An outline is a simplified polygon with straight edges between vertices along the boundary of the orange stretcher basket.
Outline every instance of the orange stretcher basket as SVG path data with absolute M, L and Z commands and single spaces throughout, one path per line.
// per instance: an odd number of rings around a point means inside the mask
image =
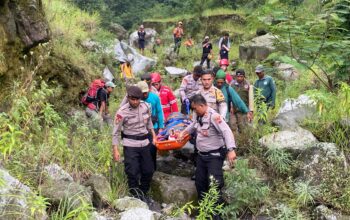
M 185 135 L 183 139 L 184 140 L 175 140 L 157 141 L 155 142 L 156 148 L 159 150 L 174 150 L 182 148 L 190 139 L 191 137 L 191 135 Z

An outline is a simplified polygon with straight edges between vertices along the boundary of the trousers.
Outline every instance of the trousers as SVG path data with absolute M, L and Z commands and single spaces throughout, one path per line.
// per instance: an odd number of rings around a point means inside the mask
M 124 160 L 125 172 L 127 177 L 129 189 L 130 193 L 135 196 L 139 196 L 140 192 L 141 194 L 146 195 L 150 188 L 150 185 L 154 171 L 154 166 L 151 155 L 150 150 L 150 145 L 144 147 L 130 147 L 124 146 Z
M 208 192 L 210 184 L 210 177 L 212 176 L 215 180 L 217 184 L 217 188 L 219 191 L 220 196 L 217 203 L 219 204 L 223 203 L 222 193 L 221 189 L 223 188 L 224 184 L 224 180 L 222 167 L 225 159 L 226 153 L 224 149 L 218 154 L 213 154 L 203 155 L 199 152 L 196 158 L 197 162 L 196 163 L 197 167 L 196 168 L 196 177 L 195 184 L 198 195 L 198 199 L 201 200 L 204 198 L 204 193 Z

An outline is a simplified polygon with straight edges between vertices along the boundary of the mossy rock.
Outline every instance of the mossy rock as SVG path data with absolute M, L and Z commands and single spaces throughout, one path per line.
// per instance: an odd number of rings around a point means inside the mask
M 159 172 L 155 172 L 153 176 L 152 185 L 151 183 L 152 196 L 154 199 L 160 202 L 169 204 L 174 203 L 181 205 L 183 205 L 190 201 L 194 201 L 197 197 L 197 193 L 196 188 L 194 182 L 189 178 L 176 176 L 163 173 Z

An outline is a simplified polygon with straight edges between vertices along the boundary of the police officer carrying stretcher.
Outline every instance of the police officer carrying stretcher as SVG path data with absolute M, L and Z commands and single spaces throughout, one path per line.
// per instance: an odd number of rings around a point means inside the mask
M 153 140 L 156 140 L 156 136 L 153 128 L 153 124 L 151 118 L 151 107 L 146 103 L 141 100 L 143 94 L 140 88 L 136 86 L 131 86 L 127 88 L 127 100 L 128 102 L 119 109 L 116 114 L 115 119 L 112 142 L 113 148 L 113 159 L 120 162 L 120 154 L 118 149 L 119 141 L 118 136 L 120 131 L 122 131 L 121 135 L 124 155 L 125 172 L 127 177 L 129 190 L 132 195 L 139 198 L 148 203 L 151 200 L 146 196 L 150 187 L 150 183 L 154 172 L 154 165 L 151 154 L 150 149 L 151 144 L 148 138 L 149 131 L 153 136 Z
M 214 110 L 208 106 L 206 99 L 202 95 L 198 94 L 191 98 L 192 107 L 197 115 L 192 124 L 187 127 L 179 136 L 180 141 L 187 134 L 191 134 L 195 131 L 197 131 L 196 146 L 198 150 L 197 165 L 195 173 L 196 177 L 195 182 L 199 200 L 203 200 L 204 193 L 208 193 L 211 175 L 217 183 L 218 188 L 220 192 L 220 197 L 217 204 L 223 203 L 222 193 L 221 190 L 224 185 L 223 171 L 222 168 L 225 157 L 231 165 L 237 157 L 235 151 L 236 147 L 234 137 L 231 130 L 225 121 L 223 117 Z M 216 219 L 220 219 L 220 216 L 212 216 Z

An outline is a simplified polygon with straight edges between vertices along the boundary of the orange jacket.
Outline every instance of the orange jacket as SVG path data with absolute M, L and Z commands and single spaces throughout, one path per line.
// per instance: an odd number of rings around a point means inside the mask
M 174 28 L 173 33 L 176 38 L 181 38 L 182 37 L 184 33 L 183 28 L 179 27 L 175 27 L 177 28 Z

